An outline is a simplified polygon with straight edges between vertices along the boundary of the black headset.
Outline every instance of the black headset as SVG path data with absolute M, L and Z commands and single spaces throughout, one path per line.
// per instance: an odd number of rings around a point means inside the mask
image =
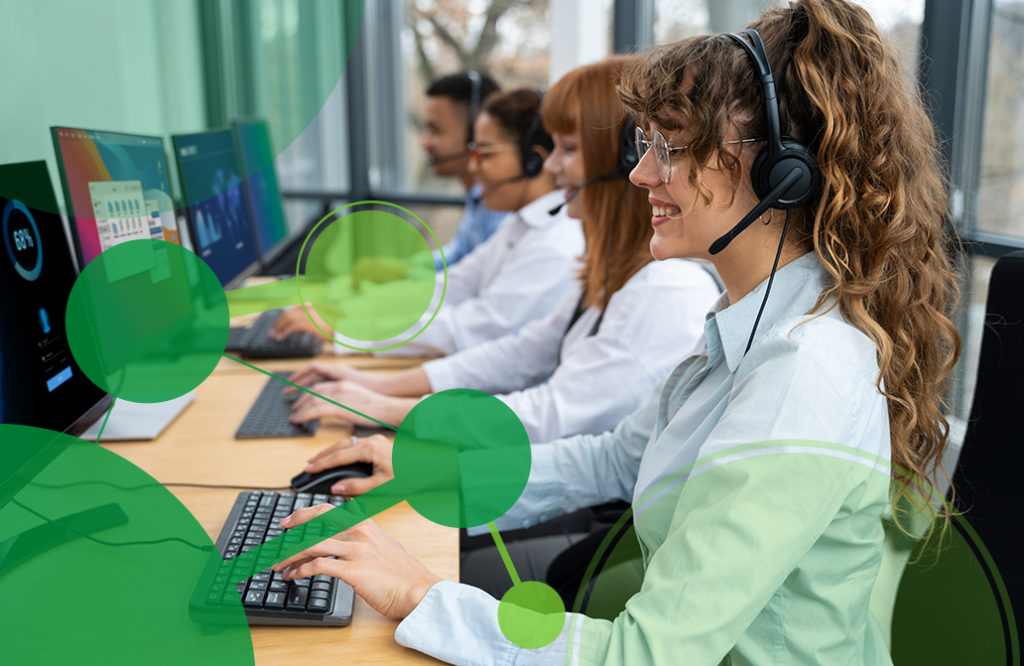
M 751 38 L 749 43 L 739 35 L 730 33 L 729 36 L 742 46 L 752 59 L 759 74 L 764 94 L 767 129 L 767 145 L 756 157 L 751 170 L 751 176 L 754 192 L 761 198 L 766 198 L 794 169 L 800 173 L 798 179 L 774 199 L 773 208 L 789 210 L 809 202 L 815 194 L 820 176 L 816 160 L 812 152 L 805 146 L 790 137 L 781 134 L 779 109 L 772 72 L 762 38 L 755 29 L 747 29 L 741 32 Z
M 810 201 L 816 193 L 820 179 L 820 172 L 814 155 L 805 145 L 781 134 L 779 109 L 772 72 L 762 38 L 755 29 L 745 29 L 741 34 L 749 37 L 750 43 L 738 34 L 728 33 L 729 37 L 739 43 L 753 60 L 763 88 L 767 129 L 766 146 L 756 157 L 751 168 L 751 180 L 754 192 L 761 200 L 739 223 L 713 243 L 709 249 L 709 254 L 716 254 L 725 248 L 732 239 L 770 208 L 777 208 L 787 211 L 777 251 L 762 300 L 748 339 L 744 354 L 750 349 L 768 298 L 780 258 L 789 224 L 791 210 Z
M 639 161 L 635 139 L 635 119 L 631 114 L 626 121 L 620 134 L 616 169 L 613 173 L 617 176 L 628 176 L 631 171 L 635 168 Z
M 537 176 L 542 172 L 544 160 L 543 156 L 532 147 L 536 135 L 542 125 L 541 106 L 543 101 L 544 93 L 538 92 L 539 97 L 537 110 L 530 124 L 522 137 L 520 142 L 522 173 L 523 177 L 530 178 Z
M 755 29 L 746 29 L 740 33 L 749 37 L 749 42 L 739 34 L 731 33 L 727 35 L 741 45 L 753 61 L 758 73 L 763 90 L 767 130 L 766 147 L 757 154 L 751 169 L 751 179 L 753 190 L 760 200 L 759 204 L 730 231 L 715 241 L 708 250 L 712 254 L 716 254 L 725 248 L 732 239 L 770 208 L 789 210 L 805 204 L 811 200 L 817 191 L 820 179 L 820 173 L 814 154 L 805 146 L 790 137 L 781 135 L 780 117 L 773 75 L 762 38 Z
M 482 90 L 482 80 L 480 75 L 476 70 L 471 70 L 465 73 L 471 84 L 471 91 L 468 109 L 468 123 L 467 142 L 472 142 L 474 139 L 474 130 L 475 120 L 479 112 L 481 102 Z

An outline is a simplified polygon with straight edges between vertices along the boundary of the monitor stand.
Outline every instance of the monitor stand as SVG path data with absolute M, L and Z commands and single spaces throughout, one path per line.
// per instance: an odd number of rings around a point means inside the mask
M 103 419 L 98 420 L 80 436 L 84 440 L 95 441 L 102 426 L 102 436 L 99 441 L 108 442 L 112 441 L 147 440 L 155 439 L 193 400 L 195 396 L 194 391 L 169 401 L 158 403 L 136 403 L 121 399 L 116 400 L 107 423 L 103 427 Z

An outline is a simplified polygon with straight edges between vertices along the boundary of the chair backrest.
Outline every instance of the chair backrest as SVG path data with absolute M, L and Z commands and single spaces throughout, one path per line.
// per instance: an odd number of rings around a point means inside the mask
M 1003 255 L 997 262 L 991 274 L 977 378 L 970 417 L 958 463 L 953 478 L 957 507 L 989 552 L 1005 586 L 1019 630 L 1024 619 L 1024 572 L 1021 567 L 1024 550 L 1024 454 L 1024 352 L 1024 250 Z
M 1024 532 L 1020 528 L 1024 505 L 1024 432 L 1020 417 L 1024 407 L 1024 252 L 1012 252 L 999 259 L 991 275 L 975 392 L 969 421 L 953 479 L 957 515 L 941 540 L 935 534 L 923 550 L 919 549 L 901 578 L 892 618 L 892 654 L 894 663 L 925 663 L 936 666 L 970 663 L 1019 664 L 1021 640 L 1020 629 L 1024 615 L 1024 576 L 1020 557 L 1024 550 Z M 941 516 L 935 530 L 943 528 Z

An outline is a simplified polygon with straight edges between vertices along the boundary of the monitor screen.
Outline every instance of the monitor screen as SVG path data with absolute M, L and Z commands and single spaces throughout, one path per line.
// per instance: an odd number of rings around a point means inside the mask
M 71 355 L 64 327 L 67 300 L 76 276 L 45 162 L 0 165 L 0 207 L 5 248 L 0 255 L 0 423 L 35 426 L 75 434 L 84 431 L 109 403 L 109 396 L 86 378 Z
M 266 122 L 246 120 L 233 123 L 233 130 L 245 184 L 244 188 L 251 215 L 261 257 L 265 261 L 269 261 L 286 240 L 287 227 L 274 165 L 274 156 Z
M 179 243 L 167 166 L 162 139 L 158 137 L 60 127 L 52 127 L 51 132 L 55 147 L 73 233 L 82 269 L 101 252 L 121 242 L 141 238 L 156 238 Z
M 233 284 L 256 266 L 259 256 L 243 191 L 241 174 L 233 137 L 230 129 L 172 137 L 183 189 L 188 204 L 191 236 L 196 253 L 204 259 L 224 285 Z

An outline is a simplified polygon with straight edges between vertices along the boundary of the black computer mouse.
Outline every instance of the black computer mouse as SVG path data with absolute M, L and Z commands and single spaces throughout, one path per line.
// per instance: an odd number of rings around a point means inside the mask
M 317 493 L 330 494 L 332 486 L 338 481 L 350 478 L 362 478 L 370 476 L 373 471 L 372 463 L 358 462 L 339 466 L 313 473 L 303 472 L 292 478 L 290 487 L 297 492 Z

